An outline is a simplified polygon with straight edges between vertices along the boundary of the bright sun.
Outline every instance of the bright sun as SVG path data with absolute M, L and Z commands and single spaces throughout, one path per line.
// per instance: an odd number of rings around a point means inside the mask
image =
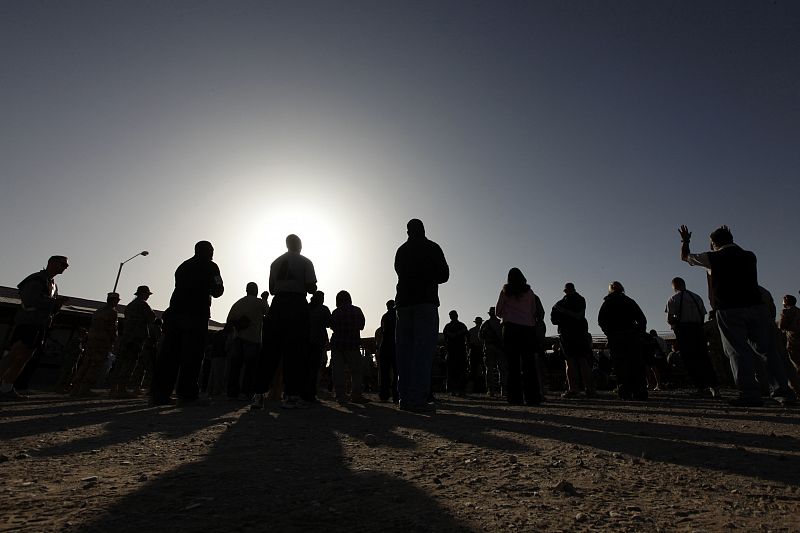
M 293 233 L 301 238 L 303 245 L 303 254 L 308 256 L 314 262 L 320 282 L 330 279 L 340 268 L 344 251 L 341 244 L 346 241 L 342 238 L 342 227 L 329 212 L 320 212 L 303 205 L 287 205 L 276 209 L 272 209 L 250 222 L 252 230 L 250 236 L 241 243 L 249 249 L 242 248 L 239 252 L 262 264 L 265 260 L 267 265 L 273 260 L 286 251 L 285 242 L 286 236 Z

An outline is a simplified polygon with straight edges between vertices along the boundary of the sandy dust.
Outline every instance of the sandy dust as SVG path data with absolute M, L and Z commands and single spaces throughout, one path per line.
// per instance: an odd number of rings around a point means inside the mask
M 149 408 L 144 400 L 75 399 L 42 392 L 25 402 L 0 404 L 0 525 L 2 531 L 373 531 L 720 531 L 800 531 L 800 411 L 771 406 L 754 409 L 729 408 L 720 400 L 696 400 L 679 391 L 657 392 L 649 403 L 619 402 L 609 392 L 594 400 L 550 400 L 541 407 L 512 406 L 480 396 L 454 400 L 441 394 L 437 415 L 429 416 L 398 411 L 391 403 L 344 407 L 327 400 L 309 409 L 287 411 L 272 403 L 263 411 L 249 411 L 246 404 L 222 400 L 206 406 Z

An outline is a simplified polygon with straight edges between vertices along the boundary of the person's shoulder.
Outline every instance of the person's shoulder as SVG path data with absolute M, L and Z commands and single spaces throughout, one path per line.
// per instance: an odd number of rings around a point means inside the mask
M 18 284 L 18 288 L 21 288 L 28 283 L 32 281 L 38 281 L 44 283 L 48 278 L 45 270 L 42 270 L 32 273 L 25 278 Z
M 271 265 L 275 265 L 281 262 L 286 259 L 290 252 L 287 251 L 277 257 L 272 261 Z
M 442 252 L 442 249 L 440 245 L 436 242 L 432 240 L 426 238 L 424 242 L 425 242 L 426 246 L 433 250 L 437 252 Z

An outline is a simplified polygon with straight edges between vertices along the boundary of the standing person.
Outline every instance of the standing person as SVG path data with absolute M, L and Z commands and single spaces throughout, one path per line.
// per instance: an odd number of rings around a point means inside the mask
M 472 392 L 480 394 L 487 392 L 484 362 L 483 349 L 482 343 L 479 338 L 480 327 L 483 321 L 482 317 L 478 316 L 474 321 L 475 326 L 469 329 L 468 336 L 468 363 L 470 378 L 472 382 Z
M 695 395 L 699 397 L 719 397 L 718 380 L 709 356 L 704 330 L 706 310 L 702 298 L 687 289 L 685 281 L 679 277 L 674 277 L 671 283 L 674 293 L 669 299 L 666 306 L 667 321 L 675 334 L 677 347 L 685 367 L 696 389 Z
M 286 398 L 282 406 L 288 409 L 306 406 L 306 402 L 300 399 L 311 364 L 307 348 L 309 329 L 309 312 L 306 294 L 313 294 L 317 289 L 317 281 L 313 263 L 301 254 L 302 248 L 301 238 L 291 233 L 286 239 L 287 252 L 280 256 L 270 265 L 269 290 L 274 296 L 271 311 L 275 360 L 282 362 L 284 389 Z M 271 375 L 266 381 L 272 381 Z
M 229 355 L 233 350 L 234 338 L 234 327 L 229 324 L 225 324 L 222 329 L 215 332 L 211 335 L 211 341 L 209 363 L 210 368 L 208 384 L 206 391 L 209 397 L 212 398 L 226 393 L 227 389 L 227 384 L 226 380 Z
M 466 397 L 466 385 L 468 368 L 467 351 L 468 329 L 466 325 L 458 320 L 458 314 L 454 309 L 449 312 L 450 322 L 446 324 L 443 330 L 443 334 L 447 350 L 447 391 L 452 395 Z
M 502 337 L 502 328 L 500 320 L 496 316 L 495 307 L 489 307 L 488 312 L 489 319 L 481 324 L 479 338 L 483 344 L 486 372 L 486 387 L 490 397 L 507 394 L 508 360 L 503 348 Z
M 354 403 L 369 403 L 362 395 L 363 378 L 363 363 L 360 348 L 360 331 L 365 327 L 365 318 L 361 309 L 353 305 L 351 296 L 348 292 L 343 290 L 336 294 L 336 308 L 331 315 L 331 366 L 335 398 L 341 404 L 346 403 L 347 397 L 345 386 L 345 369 L 350 370 L 351 380 L 351 390 L 350 401 Z
M 591 372 L 590 361 L 592 357 L 591 337 L 588 330 L 588 323 L 585 317 L 586 302 L 583 296 L 577 292 L 573 283 L 567 282 L 563 290 L 565 296 L 552 307 L 550 318 L 552 323 L 558 327 L 561 349 L 565 359 L 567 382 L 567 390 L 561 397 L 570 398 L 578 395 L 578 382 L 582 384 L 587 397 L 593 397 L 595 393 Z
M 0 362 L 0 400 L 18 400 L 27 398 L 14 390 L 14 383 L 43 344 L 45 336 L 54 316 L 65 302 L 66 298 L 59 296 L 55 277 L 63 273 L 69 266 L 66 256 L 56 255 L 49 258 L 45 269 L 30 275 L 17 285 L 22 305 L 15 316 L 14 327 L 9 343 L 10 350 Z
M 777 307 L 771 293 L 766 288 L 759 286 L 759 290 L 762 296 L 762 300 L 767 308 L 770 319 L 770 336 L 771 342 L 768 348 L 777 354 L 780 359 L 782 366 L 787 377 L 787 382 L 796 395 L 800 390 L 800 377 L 791 361 L 786 348 L 786 342 L 784 334 L 780 331 L 778 316 Z M 757 378 L 761 387 L 765 394 L 771 394 L 767 385 L 771 380 L 770 370 L 764 364 L 763 359 L 759 359 L 758 363 Z
M 254 282 L 248 282 L 246 286 L 246 294 L 234 303 L 229 312 L 225 324 L 233 326 L 235 332 L 232 351 L 230 358 L 227 389 L 227 397 L 234 399 L 241 396 L 249 400 L 253 394 L 253 383 L 261 350 L 263 322 L 269 306 L 266 301 L 258 296 L 258 285 Z
M 85 350 L 88 332 L 85 327 L 79 327 L 76 332 L 72 335 L 66 347 L 64 360 L 62 364 L 60 377 L 55 387 L 56 392 L 63 393 L 68 393 L 71 389 L 74 377 L 78 369 Z
M 395 300 L 388 300 L 386 303 L 387 312 L 381 317 L 381 325 L 379 329 L 381 336 L 378 346 L 379 386 L 379 397 L 382 402 L 386 402 L 391 397 L 393 403 L 398 403 L 396 354 L 395 345 L 396 317 Z
M 656 330 L 651 329 L 648 334 L 643 340 L 643 355 L 645 366 L 645 375 L 648 388 L 654 391 L 662 391 L 662 378 L 660 368 L 666 366 L 666 361 L 670 350 L 665 340 L 659 336 Z
M 309 316 L 310 322 L 308 342 L 309 364 L 304 388 L 301 398 L 305 401 L 314 403 L 317 399 L 317 392 L 320 375 L 327 363 L 327 350 L 329 342 L 328 332 L 331 322 L 331 313 L 328 307 L 324 304 L 325 296 L 323 291 L 317 291 L 312 295 L 309 305 Z
M 793 365 L 800 371 L 800 308 L 796 307 L 797 301 L 796 297 L 787 294 L 783 298 L 783 307 L 780 316 L 779 327 L 784 333 L 786 337 L 786 351 Z
M 137 287 L 135 298 L 125 307 L 123 329 L 118 345 L 116 357 L 109 376 L 110 387 L 109 396 L 113 398 L 122 398 L 130 396 L 127 386 L 138 366 L 143 364 L 139 359 L 144 344 L 150 334 L 150 327 L 155 319 L 155 314 L 147 302 L 152 293 L 147 285 Z
M 120 298 L 118 294 L 112 292 L 107 295 L 106 305 L 102 307 L 93 313 L 89 330 L 86 351 L 76 374 L 71 391 L 71 396 L 82 397 L 92 395 L 91 389 L 98 381 L 105 367 L 110 352 L 117 337 L 118 317 L 117 308 Z
M 502 289 L 495 307 L 497 316 L 502 318 L 502 328 L 503 342 L 508 360 L 508 387 L 507 402 L 515 405 L 537 405 L 541 403 L 542 397 L 536 365 L 535 355 L 540 349 L 536 329 L 537 316 L 540 312 L 537 308 L 536 297 L 521 270 L 515 267 L 509 270 L 506 283 Z
M 643 353 L 643 340 L 646 335 L 646 318 L 637 303 L 625 294 L 624 288 L 620 282 L 614 280 L 609 286 L 609 294 L 605 297 L 598 314 L 598 323 L 607 338 L 614 370 L 619 382 L 617 391 L 620 398 L 626 400 L 646 400 L 648 396 Z
M 710 238 L 711 251 L 697 254 L 690 253 L 691 231 L 683 224 L 679 230 L 681 241 L 681 259 L 693 266 L 701 266 L 707 269 L 709 276 L 711 306 L 715 311 L 725 353 L 729 358 L 734 380 L 739 390 L 739 397 L 730 401 L 730 405 L 747 407 L 763 405 L 760 388 L 755 378 L 757 359 L 765 357 L 771 378 L 772 394 L 777 401 L 786 404 L 796 404 L 796 394 L 789 389 L 786 372 L 781 358 L 774 348 L 772 340 L 769 312 L 761 297 L 757 273 L 757 260 L 755 254 L 736 245 L 731 232 L 727 226 L 722 226 L 711 233 Z
M 397 249 L 394 264 L 398 279 L 395 301 L 397 310 L 396 337 L 396 352 L 398 371 L 398 388 L 400 409 L 415 412 L 431 412 L 435 409 L 428 402 L 431 389 L 432 360 L 438 338 L 438 285 L 446 282 L 449 278 L 449 267 L 439 245 L 426 238 L 424 224 L 418 219 L 411 219 L 407 225 L 408 240 Z
M 195 246 L 195 253 L 193 257 L 183 262 L 175 272 L 175 288 L 172 294 L 168 308 L 163 315 L 164 325 L 164 337 L 161 352 L 156 362 L 153 385 L 151 389 L 152 402 L 155 406 L 169 404 L 171 394 L 174 388 L 180 403 L 190 403 L 197 400 L 199 392 L 198 380 L 204 355 L 208 333 L 208 323 L 212 298 L 220 297 L 225 291 L 219 268 L 213 261 L 214 248 L 209 241 L 199 241 Z

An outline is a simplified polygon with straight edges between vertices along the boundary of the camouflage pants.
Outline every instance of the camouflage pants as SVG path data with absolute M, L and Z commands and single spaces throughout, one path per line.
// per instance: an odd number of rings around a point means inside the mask
M 126 387 L 131 378 L 137 365 L 143 344 L 143 339 L 123 339 L 120 343 L 113 366 L 109 374 L 109 382 L 111 386 Z
M 111 346 L 105 345 L 90 345 L 87 348 L 81 361 L 74 379 L 71 391 L 72 395 L 80 395 L 89 392 L 99 379 L 104 368 Z

